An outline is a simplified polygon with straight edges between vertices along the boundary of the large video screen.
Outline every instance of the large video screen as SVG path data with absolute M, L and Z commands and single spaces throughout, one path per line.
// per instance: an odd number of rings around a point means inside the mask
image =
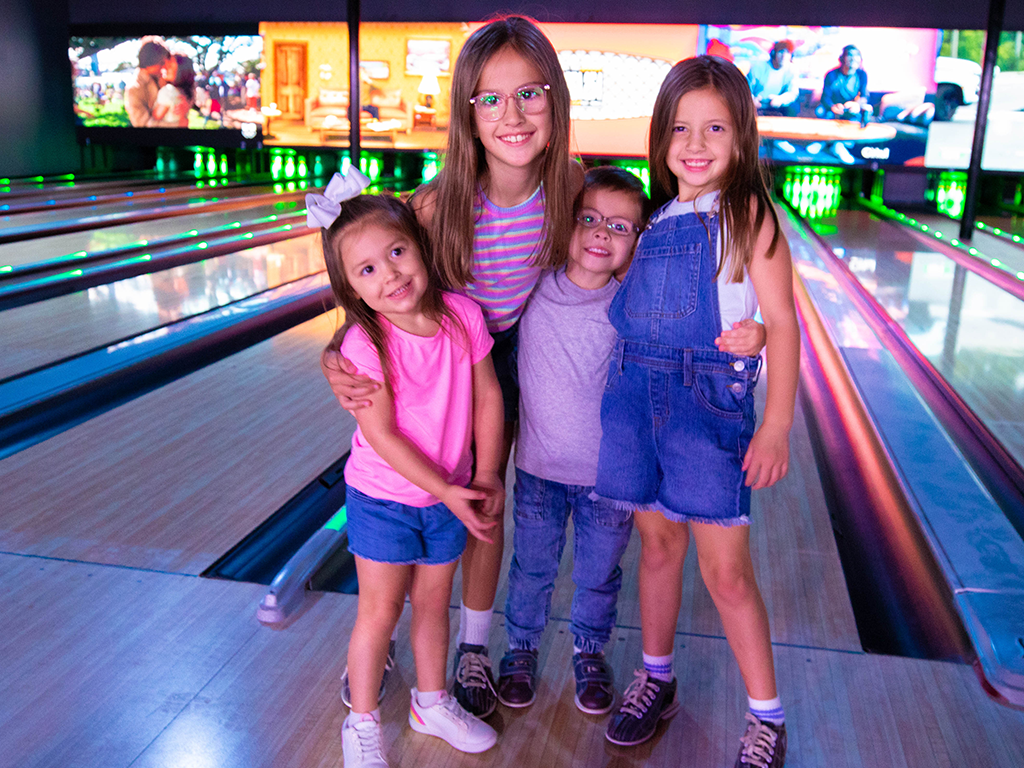
M 259 35 L 211 37 L 206 36 L 172 37 L 72 37 L 69 49 L 74 89 L 74 108 L 78 122 L 86 127 L 117 128 L 237 129 L 254 138 L 268 118 L 261 100 L 261 68 L 263 41 Z
M 981 65 L 986 32 L 979 30 L 946 30 L 944 34 L 935 75 L 937 84 L 936 103 L 945 119 L 934 123 L 929 132 L 925 164 L 929 167 L 952 169 L 969 167 L 982 70 Z M 997 51 L 996 66 L 991 93 L 982 161 L 983 170 L 1017 172 L 1024 171 L 1024 77 L 1024 33 L 1003 33 Z
M 939 30 L 859 27 L 749 26 L 703 26 L 699 52 L 728 57 L 746 74 L 757 109 L 764 154 L 776 162 L 848 165 L 866 163 L 913 166 L 923 166 L 929 127 L 936 118 L 934 73 L 940 37 Z
M 573 24 L 540 24 L 556 50 L 572 97 L 573 150 L 585 156 L 645 156 L 653 103 L 665 74 L 677 60 L 706 52 L 732 60 L 748 79 L 757 109 L 763 156 L 779 164 L 867 164 L 955 168 L 968 165 L 980 76 L 981 32 L 891 28 L 715 25 Z M 71 38 L 70 50 L 78 121 L 88 127 L 171 127 L 198 130 L 230 128 L 270 145 L 348 147 L 349 138 L 349 65 L 347 24 L 264 22 L 257 37 Z M 466 40 L 483 22 L 362 23 L 360 30 L 360 137 L 364 147 L 441 151 L 446 146 L 452 69 Z M 1024 143 L 1014 139 L 1024 130 L 1024 72 L 1011 40 L 1001 47 L 983 168 L 994 170 L 1024 170 Z

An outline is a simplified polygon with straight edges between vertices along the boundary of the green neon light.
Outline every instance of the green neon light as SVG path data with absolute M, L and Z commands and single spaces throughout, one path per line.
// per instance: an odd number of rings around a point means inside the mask
M 339 511 L 333 515 L 323 527 L 328 530 L 339 531 L 347 525 L 347 505 L 343 505 Z
M 13 271 L 13 266 L 9 265 L 3 265 L 5 266 L 0 266 L 0 273 L 4 273 Z

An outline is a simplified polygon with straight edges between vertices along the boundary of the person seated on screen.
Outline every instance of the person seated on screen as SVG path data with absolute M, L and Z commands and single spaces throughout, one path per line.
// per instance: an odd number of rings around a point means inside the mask
M 872 113 L 872 107 L 868 102 L 867 75 L 862 66 L 862 56 L 860 51 L 855 45 L 847 45 L 843 49 L 839 59 L 840 66 L 826 73 L 819 105 L 816 109 L 816 115 L 820 118 L 829 118 L 859 120 L 864 126 Z
M 753 63 L 747 77 L 758 115 L 773 115 L 796 116 L 800 108 L 797 102 L 799 94 L 791 64 L 794 45 L 790 40 L 780 40 L 774 44 L 766 61 L 757 61 Z
M 152 113 L 160 87 L 160 71 L 170 55 L 162 40 L 157 37 L 143 37 L 139 53 L 139 67 L 133 79 L 125 88 L 125 108 L 131 125 L 135 127 L 150 127 L 157 124 L 153 117 Z
M 195 103 L 195 76 L 193 64 L 189 57 L 181 54 L 168 56 L 161 71 L 161 80 L 164 84 L 159 90 L 157 99 L 152 111 L 153 125 L 160 127 L 188 127 L 188 113 Z

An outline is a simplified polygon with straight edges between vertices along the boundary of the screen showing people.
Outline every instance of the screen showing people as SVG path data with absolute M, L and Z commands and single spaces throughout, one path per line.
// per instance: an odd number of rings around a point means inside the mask
M 979 33 L 910 28 L 710 25 L 541 23 L 540 28 L 554 46 L 570 92 L 573 150 L 587 156 L 645 156 L 647 131 L 656 94 L 668 70 L 676 61 L 705 53 L 733 61 L 746 77 L 757 113 L 763 156 L 779 163 L 848 165 L 870 164 L 956 168 L 968 165 L 981 75 Z M 344 23 L 263 22 L 258 36 L 108 38 L 72 37 L 70 47 L 77 118 L 85 126 L 232 128 L 273 145 L 346 147 L 350 139 L 347 28 Z M 467 39 L 483 23 L 425 22 L 392 23 L 368 22 L 361 25 L 359 140 L 368 148 L 444 151 L 447 143 L 452 67 Z M 1024 170 L 1024 143 L 1017 141 L 1024 122 L 1024 60 L 1011 45 L 1001 45 L 982 167 L 993 170 Z
M 939 30 L 836 27 L 756 27 L 732 25 L 704 27 L 700 50 L 732 60 L 746 75 L 757 112 L 763 154 L 778 162 L 848 165 L 873 162 L 902 165 L 923 165 L 929 125 L 935 118 L 935 64 L 941 38 Z
M 267 120 L 261 99 L 260 72 L 262 37 L 256 36 L 162 38 L 154 36 L 135 38 L 72 38 L 69 48 L 74 89 L 74 103 L 77 117 L 82 126 L 207 129 L 221 128 L 249 129 L 255 136 Z

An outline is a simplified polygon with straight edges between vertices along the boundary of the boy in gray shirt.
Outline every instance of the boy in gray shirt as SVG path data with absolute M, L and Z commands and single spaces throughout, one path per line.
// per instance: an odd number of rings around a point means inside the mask
M 614 699 L 612 674 L 602 654 L 616 619 L 616 602 L 623 575 L 619 564 L 632 532 L 632 512 L 599 509 L 590 498 L 596 478 L 601 431 L 600 405 L 616 333 L 606 315 L 619 284 L 614 275 L 624 273 L 651 208 L 641 180 L 623 168 L 599 167 L 587 172 L 566 267 L 543 274 L 520 321 L 518 361 L 520 392 L 520 423 L 515 456 L 514 545 L 505 611 L 510 648 L 500 663 L 497 698 L 509 707 L 527 707 L 535 700 L 537 656 L 565 543 L 569 513 L 574 521 L 573 580 L 576 587 L 571 610 L 577 707 L 590 715 L 610 712 Z M 755 322 L 722 334 L 720 348 L 743 353 L 763 347 L 763 328 Z

